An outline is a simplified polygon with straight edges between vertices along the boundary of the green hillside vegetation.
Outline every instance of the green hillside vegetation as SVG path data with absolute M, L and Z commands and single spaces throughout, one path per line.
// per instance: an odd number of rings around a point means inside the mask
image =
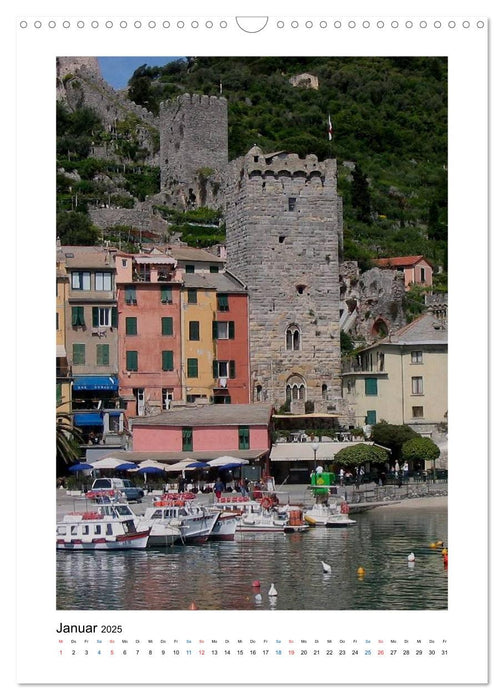
M 266 152 L 285 150 L 303 155 L 314 153 L 319 159 L 338 158 L 338 186 L 344 205 L 344 258 L 358 260 L 362 269 L 368 268 L 373 257 L 422 254 L 436 267 L 447 268 L 447 62 L 445 58 L 316 58 L 265 58 L 191 57 L 158 67 L 140 66 L 129 81 L 128 98 L 158 115 L 160 102 L 186 92 L 219 95 L 221 89 L 229 104 L 229 159 L 245 154 L 255 143 Z M 109 197 L 123 197 L 125 207 L 154 193 L 159 186 L 159 173 L 143 164 L 144 154 L 134 144 L 134 125 L 123 126 L 122 145 L 111 162 L 99 164 L 99 171 L 108 177 L 89 176 L 93 168 L 89 163 L 90 142 L 101 143 L 107 138 L 88 109 L 69 116 L 61 107 L 58 111 L 58 160 L 65 173 L 75 168 L 82 179 L 77 192 L 68 193 L 68 185 L 59 178 L 58 209 L 83 211 L 94 202 L 107 202 Z M 208 245 L 225 231 L 218 223 L 208 227 L 197 221 L 171 221 L 192 245 Z M 289 78 L 302 72 L 314 73 L 319 78 L 319 90 L 291 86 Z M 328 114 L 333 124 L 333 141 L 328 141 Z M 127 148 L 128 138 L 133 140 L 133 148 Z M 440 282 L 446 287 L 446 273 Z

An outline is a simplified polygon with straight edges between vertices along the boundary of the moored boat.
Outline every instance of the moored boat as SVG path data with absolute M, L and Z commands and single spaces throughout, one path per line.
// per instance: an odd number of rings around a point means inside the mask
M 345 501 L 339 502 L 322 501 L 317 500 L 314 505 L 304 511 L 304 519 L 310 526 L 341 527 L 347 527 L 356 523 L 356 521 L 349 518 L 349 506 Z
M 149 533 L 149 528 L 137 528 L 135 515 L 126 503 L 111 503 L 97 504 L 94 511 L 73 512 L 67 513 L 56 525 L 56 546 L 58 550 L 79 551 L 107 551 L 131 549 L 146 549 Z
M 154 501 L 152 506 L 147 508 L 144 515 L 139 519 L 142 526 L 150 528 L 149 546 L 156 546 L 168 544 L 200 544 L 207 541 L 219 516 L 219 512 L 211 512 L 204 508 L 188 502 L 189 499 L 165 497 L 163 499 Z M 169 537 L 168 533 L 171 528 L 177 530 L 172 541 L 168 541 Z

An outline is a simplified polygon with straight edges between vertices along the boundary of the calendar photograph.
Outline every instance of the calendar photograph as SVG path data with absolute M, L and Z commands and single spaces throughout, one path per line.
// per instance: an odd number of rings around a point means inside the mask
M 58 610 L 445 610 L 448 605 L 448 292 L 447 139 L 448 62 L 446 57 L 63 57 L 56 60 L 56 268 L 57 464 L 56 589 Z
M 16 20 L 17 296 L 15 308 L 17 432 L 16 489 L 16 674 L 19 685 L 136 685 L 334 685 L 486 683 L 488 674 L 486 370 L 487 138 L 487 18 L 301 15 L 233 16 L 218 9 L 151 15 L 125 0 L 121 13 L 28 13 Z M 452 311 L 448 352 L 448 303 Z

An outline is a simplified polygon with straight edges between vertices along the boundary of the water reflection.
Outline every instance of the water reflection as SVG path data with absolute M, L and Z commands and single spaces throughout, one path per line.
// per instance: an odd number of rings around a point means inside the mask
M 275 533 L 243 533 L 232 542 L 217 542 L 196 546 L 123 552 L 57 552 L 57 609 L 89 609 L 164 610 L 188 609 L 193 601 L 200 610 L 258 610 L 443 609 L 447 607 L 447 574 L 440 551 L 429 546 L 432 541 L 447 540 L 447 514 L 443 508 L 432 508 L 413 511 L 379 509 L 358 515 L 358 524 L 348 529 L 311 528 L 308 532 L 287 535 Z M 277 597 L 267 595 L 272 582 L 278 593 Z M 331 573 L 324 573 L 321 561 L 331 564 Z M 413 566 L 407 559 L 409 552 L 416 553 Z M 256 590 L 251 584 L 257 579 L 262 587 Z M 357 573 L 360 566 L 366 571 L 361 577 Z

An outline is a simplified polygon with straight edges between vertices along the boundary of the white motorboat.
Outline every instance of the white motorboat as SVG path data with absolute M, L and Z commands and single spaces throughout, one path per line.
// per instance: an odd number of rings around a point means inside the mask
M 349 509 L 348 505 L 345 501 L 339 502 L 332 502 L 317 499 L 314 505 L 304 510 L 304 520 L 311 526 L 340 527 L 346 527 L 354 524 L 357 522 L 349 518 Z
M 56 545 L 58 550 L 82 551 L 87 550 L 100 550 L 107 551 L 131 549 L 146 549 L 150 529 L 146 527 L 137 527 L 136 516 L 126 503 L 110 503 L 96 504 L 93 511 L 73 512 L 64 515 L 62 519 L 57 522 L 56 535 Z
M 273 500 L 269 497 L 265 497 L 259 502 L 251 502 L 244 505 L 243 513 L 238 523 L 236 530 L 238 533 L 249 532 L 285 532 L 284 528 L 288 523 L 288 511 L 287 507 L 280 507 L 274 504 Z
M 209 536 L 209 540 L 234 540 L 235 534 L 240 517 L 240 515 L 236 513 L 221 511 L 216 511 L 220 514 Z
M 219 516 L 219 512 L 211 512 L 186 500 L 166 498 L 159 501 L 155 501 L 151 507 L 147 508 L 145 513 L 140 519 L 141 526 L 150 528 L 149 546 L 156 546 L 175 543 L 188 544 L 198 544 L 206 542 L 212 531 Z M 172 530 L 177 532 L 170 534 Z M 172 536 L 173 540 L 169 541 Z

